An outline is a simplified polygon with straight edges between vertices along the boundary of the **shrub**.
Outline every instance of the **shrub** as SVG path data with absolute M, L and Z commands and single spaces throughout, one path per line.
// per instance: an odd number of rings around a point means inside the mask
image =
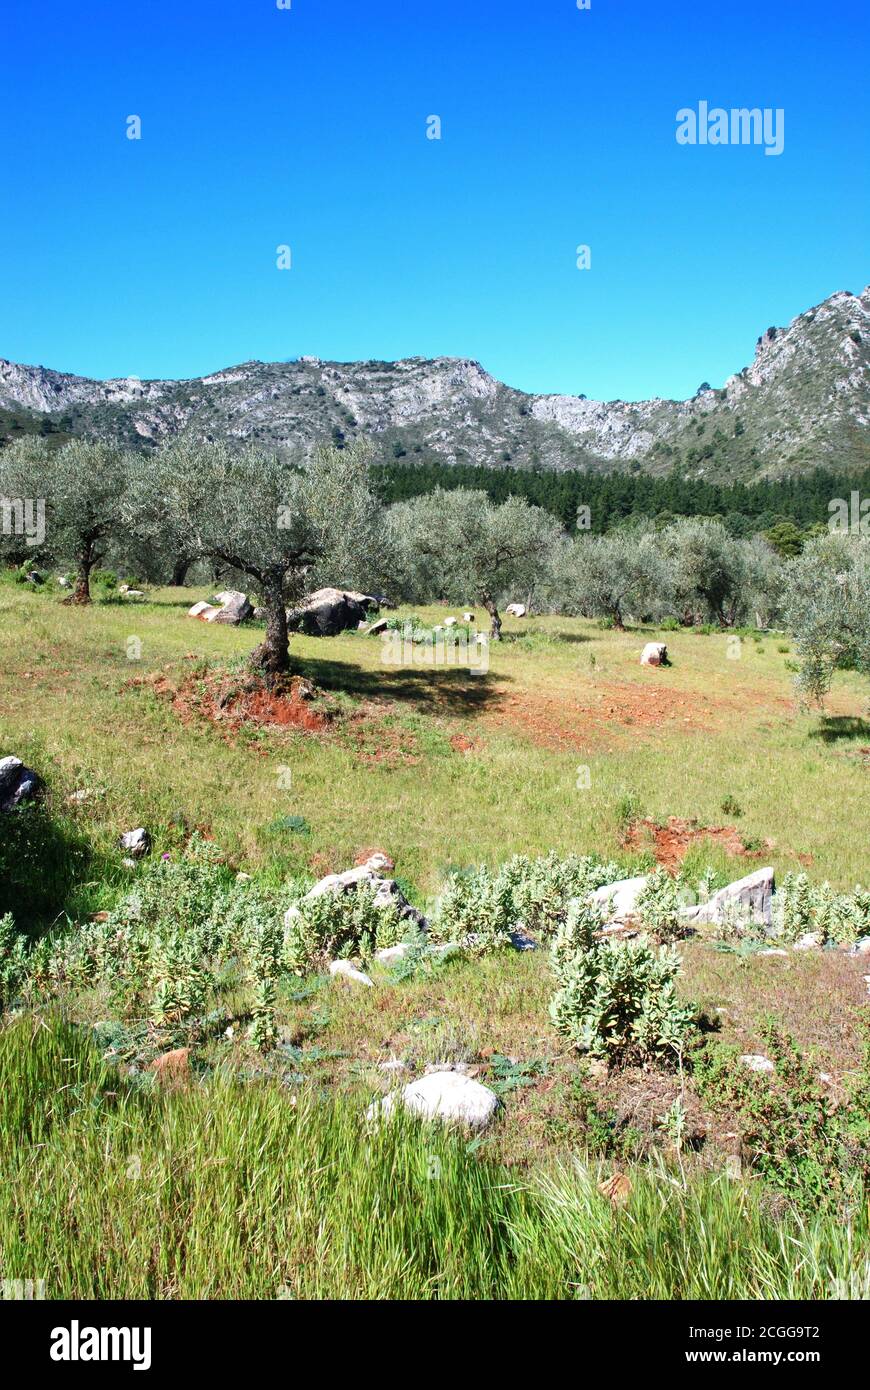
M 774 899 L 773 908 L 775 926 L 786 940 L 793 941 L 809 931 L 821 933 L 823 944 L 829 941 L 839 944 L 851 943 L 870 932 L 870 891 L 858 887 L 854 894 L 839 894 L 827 883 L 813 884 L 805 873 L 793 873 L 785 876 Z
M 591 904 L 576 904 L 554 943 L 551 960 L 560 988 L 550 1003 L 550 1013 L 556 1027 L 580 1050 L 615 1063 L 674 1061 L 682 1054 L 695 1013 L 694 1005 L 679 1002 L 674 984 L 682 962 L 673 947 L 653 947 L 644 937 L 618 942 L 610 938 L 596 941 L 592 935 L 597 926 Z
M 409 927 L 393 904 L 375 905 L 375 890 L 362 883 L 354 891 L 343 893 L 324 893 L 315 898 L 297 903 L 284 929 L 281 957 L 286 969 L 299 973 L 315 964 L 358 956 L 366 960 L 378 949 L 394 945 L 402 940 Z
M 602 861 L 594 856 L 569 856 L 562 858 L 552 853 L 532 859 L 517 854 L 502 867 L 500 879 L 509 886 L 512 899 L 514 921 L 520 921 L 531 934 L 550 935 L 565 918 L 571 899 L 588 896 L 596 889 L 619 878 L 622 872 L 618 865 Z
M 752 1072 L 740 1062 L 737 1047 L 706 1039 L 693 1058 L 694 1078 L 703 1099 L 717 1109 L 739 1117 L 744 1147 L 751 1155 L 753 1164 L 765 1180 L 809 1213 L 825 1206 L 861 1205 L 870 1182 L 870 1033 L 865 1029 L 864 1063 L 850 1082 L 844 1103 L 837 1105 L 818 1079 L 816 1069 L 804 1060 L 793 1040 L 770 1019 L 761 1027 L 762 1036 L 776 1071 L 773 1077 Z
M 511 885 L 506 878 L 482 867 L 467 874 L 452 874 L 439 903 L 434 928 L 441 941 L 455 941 L 472 953 L 479 955 L 511 945 L 511 933 L 516 916 Z
M 684 928 L 680 915 L 681 901 L 678 881 L 662 868 L 649 875 L 648 882 L 638 897 L 635 910 L 645 929 L 660 941 L 674 941 L 683 934 Z
M 16 932 L 12 915 L 8 913 L 0 917 L 0 1008 L 6 1007 L 16 996 L 25 976 L 27 965 L 27 941 L 23 935 Z

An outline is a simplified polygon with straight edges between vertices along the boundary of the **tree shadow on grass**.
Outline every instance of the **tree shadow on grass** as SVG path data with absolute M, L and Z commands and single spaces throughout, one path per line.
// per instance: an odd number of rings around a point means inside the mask
M 858 716 L 842 716 L 823 716 L 820 721 L 819 727 L 810 733 L 811 738 L 818 739 L 826 743 L 834 743 L 842 740 L 853 739 L 870 740 L 870 722 Z
M 334 693 L 340 692 L 360 700 L 382 699 L 406 702 L 422 712 L 467 715 L 481 712 L 504 696 L 501 687 L 511 680 L 501 674 L 497 679 L 489 672 L 473 672 L 461 667 L 386 667 L 370 670 L 345 662 L 307 657 L 296 663 L 296 669 L 325 690 Z
M 0 816 L 0 916 L 11 911 L 17 928 L 32 933 L 51 922 L 65 907 L 92 867 L 92 850 L 84 834 L 66 822 L 51 815 L 47 805 L 32 801 Z

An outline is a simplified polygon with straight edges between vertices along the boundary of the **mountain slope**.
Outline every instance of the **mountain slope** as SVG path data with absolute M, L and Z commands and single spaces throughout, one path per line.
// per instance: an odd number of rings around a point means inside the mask
M 669 472 L 674 468 L 708 479 L 746 479 L 826 465 L 856 469 L 870 461 L 870 287 L 858 295 L 840 291 L 780 329 L 770 328 L 758 340 L 753 363 L 730 378 L 721 389 L 703 388 L 689 401 L 596 402 L 580 397 L 526 394 L 498 382 L 472 360 L 448 358 L 338 364 L 308 357 L 285 363 L 248 362 L 204 377 L 183 381 L 95 380 L 0 360 L 0 411 L 11 412 L 18 424 L 0 430 L 7 438 L 24 429 L 96 434 L 146 448 L 184 431 L 203 438 L 225 437 L 300 453 L 326 437 L 339 441 L 363 434 L 373 438 L 379 457 L 493 466 Z

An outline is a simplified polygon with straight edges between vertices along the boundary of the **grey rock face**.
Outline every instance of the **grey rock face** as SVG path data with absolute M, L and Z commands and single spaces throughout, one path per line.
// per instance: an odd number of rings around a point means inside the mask
M 774 869 L 766 866 L 722 888 L 703 903 L 685 907 L 681 914 L 686 921 L 700 921 L 723 925 L 733 920 L 770 927 L 772 918 L 772 899 L 775 887 Z
M 12 755 L 0 759 L 0 812 L 9 812 L 23 802 L 36 796 L 41 788 L 42 782 L 38 775 L 18 758 Z
M 378 600 L 372 596 L 334 588 L 325 588 L 311 594 L 299 608 L 288 611 L 288 629 L 310 636 L 335 636 L 344 631 L 358 628 L 366 620 L 368 613 L 378 609 Z

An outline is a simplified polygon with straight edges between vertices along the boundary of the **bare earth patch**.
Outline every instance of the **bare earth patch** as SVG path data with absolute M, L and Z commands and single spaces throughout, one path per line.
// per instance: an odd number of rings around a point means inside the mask
M 735 826 L 700 826 L 694 821 L 670 816 L 664 826 L 648 817 L 632 822 L 623 839 L 624 846 L 634 850 L 651 850 L 659 865 L 671 871 L 678 869 L 690 848 L 698 842 L 715 842 L 722 846 L 729 855 L 757 858 L 764 852 L 747 850 Z
M 603 682 L 598 683 L 578 701 L 562 695 L 539 695 L 526 692 L 503 695 L 493 710 L 483 717 L 488 724 L 520 730 L 536 744 L 546 747 L 568 749 L 599 747 L 606 744 L 608 737 L 628 731 L 639 737 L 659 729 L 680 729 L 689 733 L 717 728 L 723 715 L 736 708 L 745 709 L 745 702 L 633 682 Z

